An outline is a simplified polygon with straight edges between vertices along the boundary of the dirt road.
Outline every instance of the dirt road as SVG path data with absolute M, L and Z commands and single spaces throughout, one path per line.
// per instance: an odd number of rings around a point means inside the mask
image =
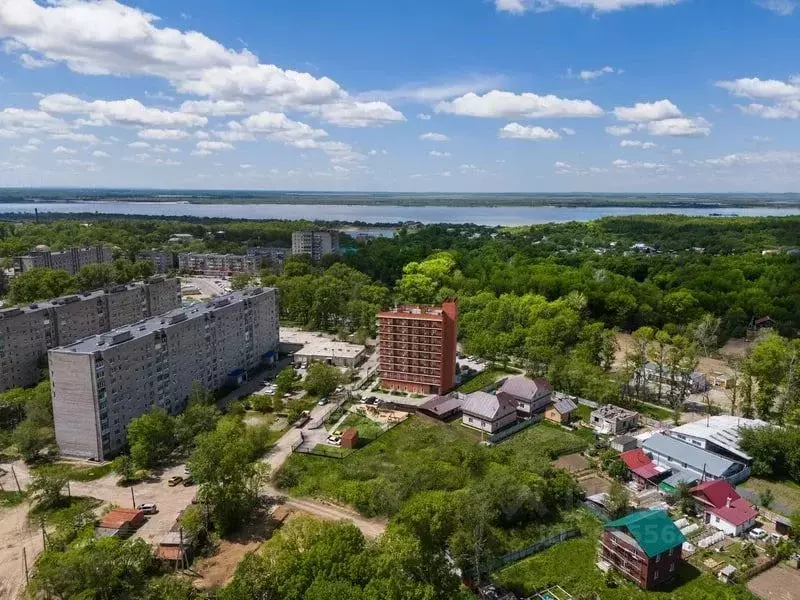
M 372 537 L 376 537 L 382 534 L 386 529 L 387 521 L 378 519 L 368 519 L 353 511 L 334 505 L 329 504 L 319 501 L 290 498 L 285 501 L 285 505 L 318 517 L 322 519 L 336 521 L 343 520 L 350 521 L 359 528 L 365 536 Z

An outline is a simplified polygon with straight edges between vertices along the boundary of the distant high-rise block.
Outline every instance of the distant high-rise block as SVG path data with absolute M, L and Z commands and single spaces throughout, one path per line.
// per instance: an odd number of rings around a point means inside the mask
M 109 458 L 123 449 L 126 443 L 126 430 L 130 421 L 154 407 L 161 407 L 173 416 L 185 410 L 192 386 L 196 383 L 209 390 L 215 390 L 244 379 L 249 371 L 276 358 L 279 342 L 279 333 L 276 289 L 257 289 L 232 293 L 209 302 L 180 309 L 99 335 L 83 339 L 73 344 L 50 350 L 49 364 L 56 439 L 62 454 L 97 459 Z
M 318 261 L 325 255 L 337 252 L 339 248 L 339 235 L 337 231 L 325 230 L 303 230 L 292 233 L 292 254 L 296 255 L 301 254 L 310 255 L 313 261 Z
M 48 349 L 72 343 L 84 337 L 97 334 L 181 307 L 179 281 L 174 278 L 155 277 L 145 282 L 117 286 L 107 289 L 59 298 L 26 306 L 0 309 L 0 391 L 33 385 L 39 381 L 41 368 Z
M 457 333 L 457 303 L 448 299 L 440 306 L 403 306 L 379 313 L 379 366 L 381 385 L 388 388 L 427 394 L 444 394 L 455 386 L 455 377 Z
M 58 251 L 51 251 L 45 246 L 40 246 L 24 256 L 14 258 L 14 267 L 17 272 L 24 272 L 34 268 L 48 268 L 65 270 L 74 276 L 83 266 L 91 264 L 109 264 L 113 262 L 113 256 L 110 248 L 102 245 L 68 248 Z

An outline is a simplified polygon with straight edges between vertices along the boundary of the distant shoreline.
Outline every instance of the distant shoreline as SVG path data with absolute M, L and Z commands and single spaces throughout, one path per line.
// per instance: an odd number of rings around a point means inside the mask
M 40 203 L 76 204 L 89 205 L 96 203 L 170 205 L 225 205 L 295 205 L 433 207 L 476 208 L 525 207 L 574 208 L 614 208 L 705 209 L 703 210 L 750 208 L 800 208 L 800 194 L 530 194 L 382 194 L 299 192 L 193 192 L 166 194 L 159 191 L 139 192 L 128 190 L 0 190 L 0 213 L 4 204 L 25 204 L 33 208 Z

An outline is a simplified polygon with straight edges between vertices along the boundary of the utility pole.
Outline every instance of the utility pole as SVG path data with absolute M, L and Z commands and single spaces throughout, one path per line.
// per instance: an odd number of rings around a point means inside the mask
M 68 498 L 71 499 L 71 489 L 69 480 L 67 480 L 67 486 L 68 494 Z
M 26 547 L 23 546 L 23 562 L 25 574 L 26 581 L 26 585 L 29 584 L 29 576 L 28 569 L 27 556 Z
M 18 492 L 22 493 L 21 492 L 21 488 L 15 471 L 13 464 L 11 467 L 12 474 L 14 478 Z
M 131 491 L 132 507 L 134 509 L 136 509 L 136 505 L 134 491 L 133 486 L 131 486 L 130 491 Z

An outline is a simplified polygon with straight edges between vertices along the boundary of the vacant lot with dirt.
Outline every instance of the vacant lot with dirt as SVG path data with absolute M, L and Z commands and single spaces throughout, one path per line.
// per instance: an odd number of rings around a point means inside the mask
M 781 564 L 758 575 L 749 581 L 747 585 L 748 589 L 752 592 L 765 600 L 797 600 L 800 596 L 800 571 Z

